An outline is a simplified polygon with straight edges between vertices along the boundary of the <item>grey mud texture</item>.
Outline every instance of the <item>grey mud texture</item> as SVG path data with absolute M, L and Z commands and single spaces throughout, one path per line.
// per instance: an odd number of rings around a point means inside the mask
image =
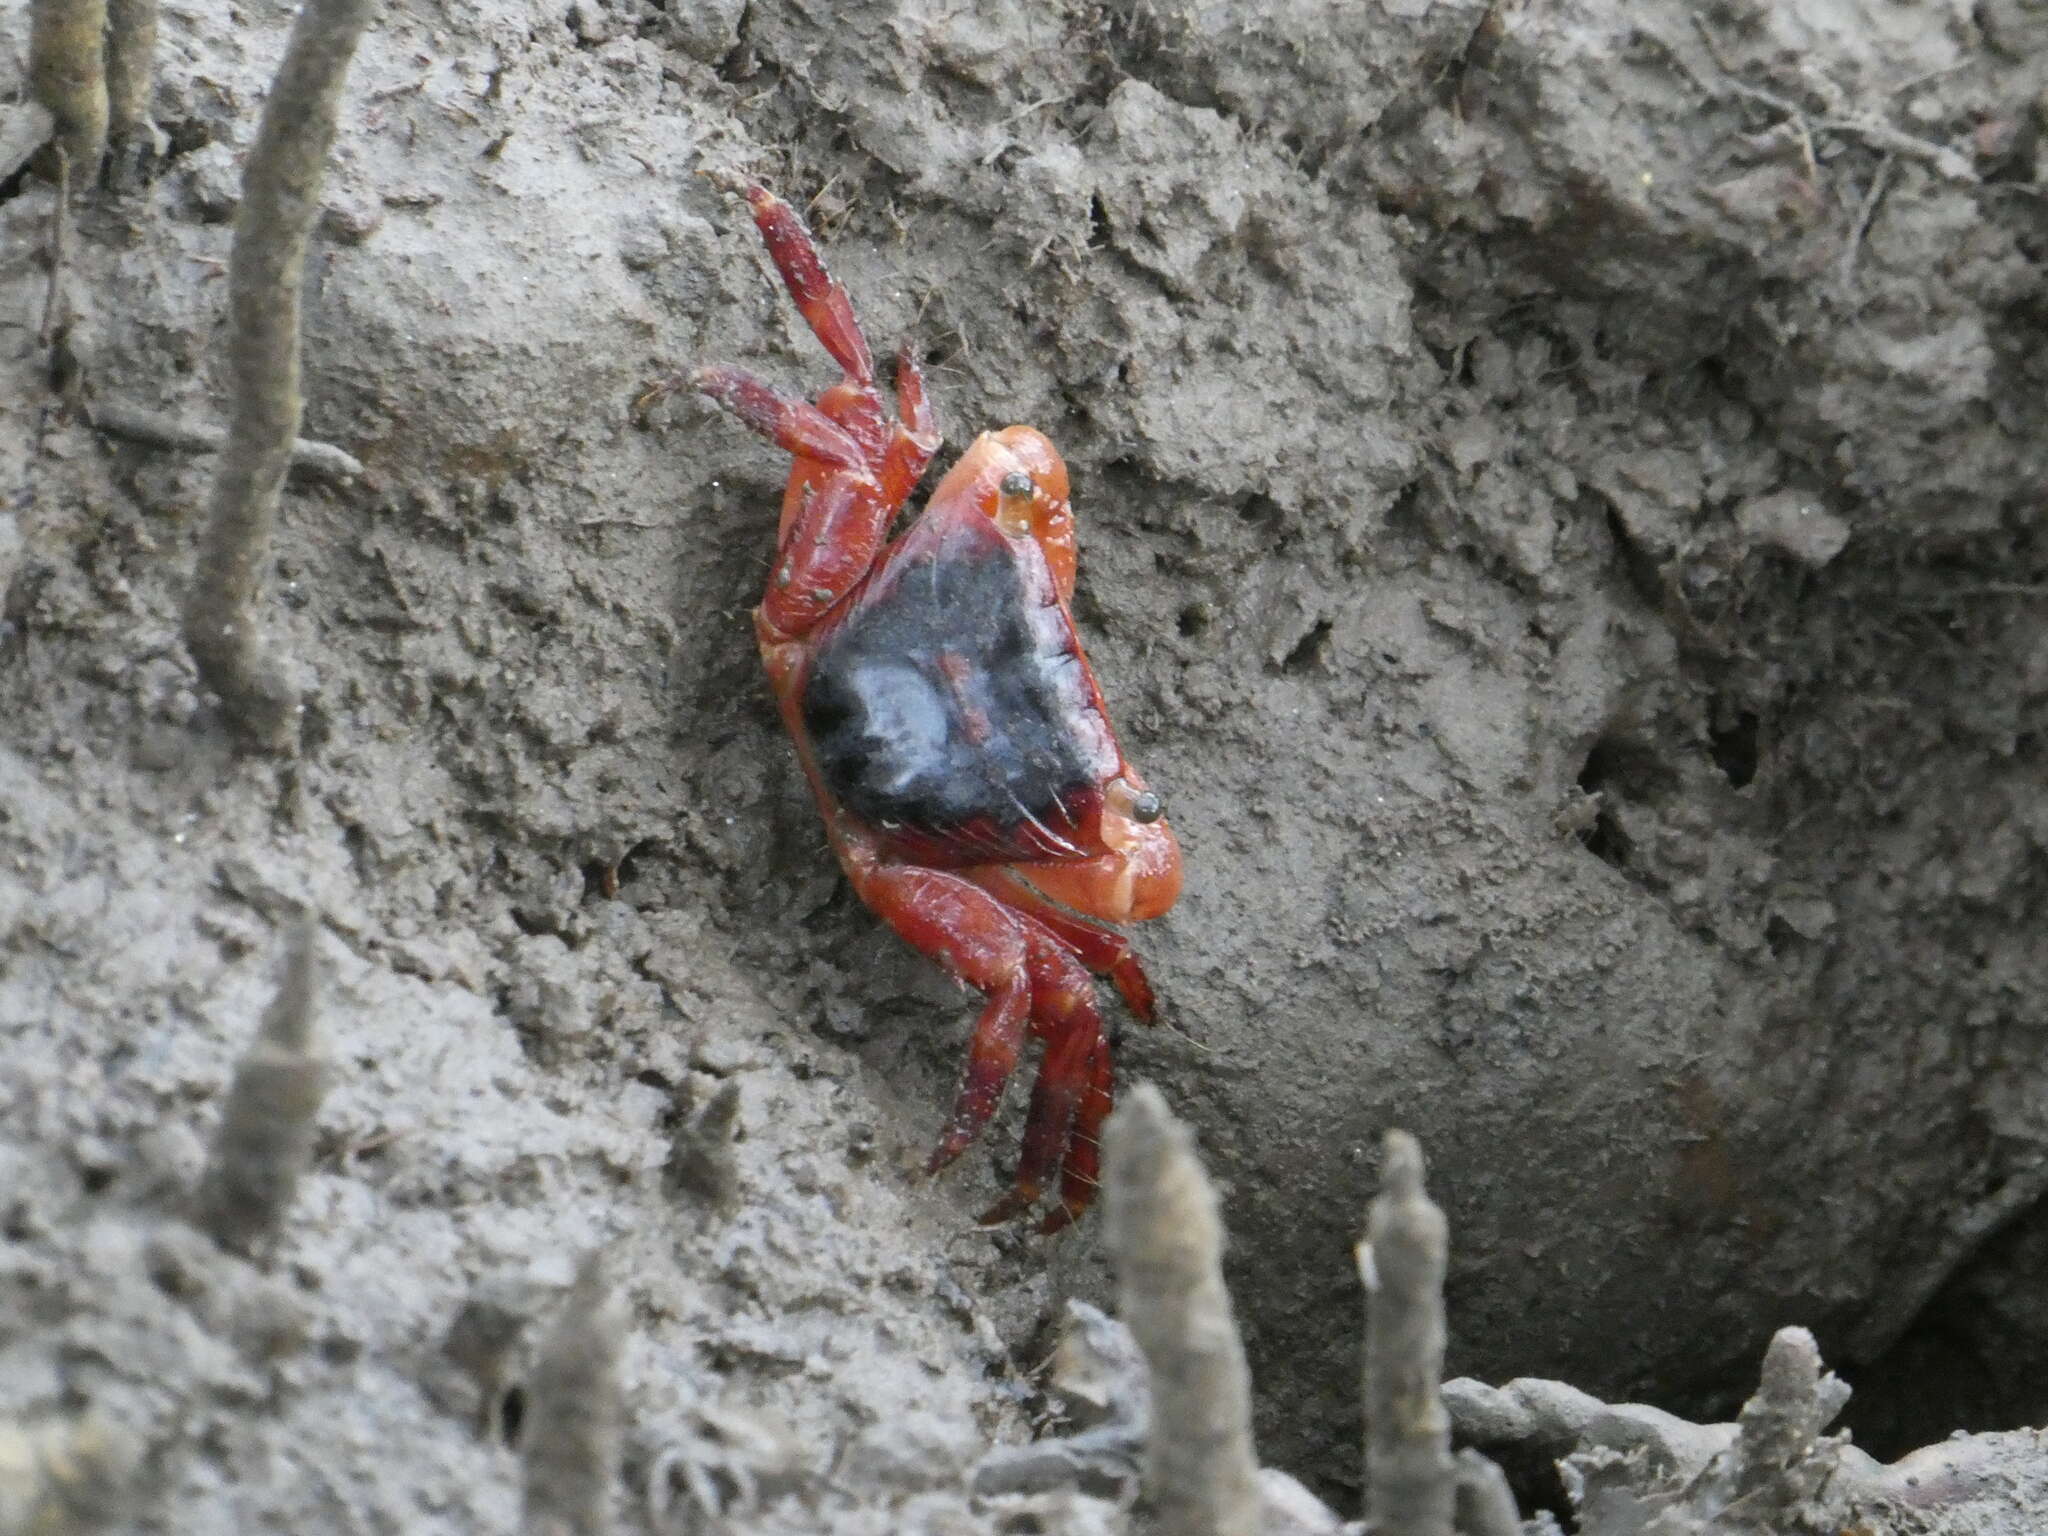
M 1798 1324 L 1854 1392 L 1843 1422 L 1884 1463 L 1969 1430 L 2018 1446 L 2048 1397 L 2048 947 L 2048 553 L 2038 519 L 2048 453 L 2042 120 L 2048 14 L 2023 4 L 1808 0 L 960 5 L 911 0 L 390 4 L 353 63 L 305 276 L 305 437 L 351 455 L 362 474 L 286 482 L 263 617 L 304 691 L 296 759 L 238 757 L 178 640 L 210 464 L 92 430 L 99 401 L 203 426 L 229 420 L 224 274 L 243 168 L 291 22 L 290 8 L 182 0 L 160 9 L 150 117 L 167 141 L 135 185 L 78 186 L 67 243 L 66 396 L 38 339 L 55 192 L 29 168 L 0 185 L 0 1420 L 37 1466 L 74 1449 L 129 1529 L 516 1530 L 528 1379 L 582 1258 L 597 1251 L 626 1320 L 614 1523 L 623 1530 L 1108 1532 L 1126 1517 L 1078 1489 L 972 1493 L 968 1469 L 1034 1433 L 1040 1365 L 1071 1299 L 1112 1304 L 1099 1220 L 1055 1242 L 973 1227 L 1016 1153 L 1020 1100 L 943 1179 L 918 1179 L 950 1099 L 973 1002 L 881 931 L 844 889 L 767 700 L 745 615 L 765 581 L 782 461 L 696 400 L 634 410 L 654 380 L 720 361 L 811 391 L 833 376 L 768 274 L 741 207 L 700 171 L 758 174 L 803 209 L 881 349 L 918 344 L 951 457 L 980 429 L 1033 423 L 1073 464 L 1082 548 L 1077 618 L 1130 756 L 1166 797 L 1189 860 L 1181 905 L 1136 935 L 1168 1022 L 1122 1029 L 1117 1060 L 1194 1127 L 1219 1194 L 1262 1460 L 1359 1509 L 1355 1240 L 1389 1126 L 1416 1133 L 1451 1225 L 1448 1372 L 1734 1422 L 1776 1332 Z M 319 914 L 327 1093 L 283 1228 L 248 1260 L 183 1221 L 292 924 Z M 0 0 L 0 145 L 30 123 L 25 0 Z

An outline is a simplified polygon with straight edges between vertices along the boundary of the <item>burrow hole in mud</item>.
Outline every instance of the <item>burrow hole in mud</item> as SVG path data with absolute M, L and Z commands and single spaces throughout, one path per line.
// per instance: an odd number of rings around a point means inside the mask
M 1760 763 L 1759 718 L 1755 711 L 1739 710 L 1730 714 L 1724 724 L 1717 725 L 1710 734 L 1709 749 L 1713 760 L 1734 788 L 1743 788 L 1754 780 Z
M 502 1443 L 515 1448 L 518 1444 L 525 1416 L 526 1401 L 524 1388 L 514 1384 L 504 1391 L 496 1406 L 496 1426 Z
M 643 839 L 629 846 L 612 865 L 600 859 L 587 862 L 582 866 L 583 888 L 582 899 L 585 904 L 595 901 L 618 899 L 622 888 L 632 881 L 637 871 L 640 856 L 655 846 L 650 840 Z
M 1089 211 L 1090 241 L 1091 248 L 1106 248 L 1110 242 L 1110 234 L 1106 209 L 1100 194 L 1091 195 Z
M 0 203 L 4 203 L 20 196 L 25 189 L 31 175 L 31 161 L 25 160 L 11 175 L 0 179 Z
M 1287 519 L 1285 510 L 1279 502 L 1263 494 L 1254 492 L 1245 496 L 1235 504 L 1236 515 L 1242 523 L 1276 535 L 1284 533 Z
M 1597 798 L 1598 808 L 1592 821 L 1578 835 L 1589 851 L 1618 870 L 1628 870 L 1634 847 L 1615 812 L 1622 801 L 1653 799 L 1666 785 L 1670 775 L 1647 745 L 1617 732 L 1596 739 L 1577 778 L 1578 787 L 1590 798 Z
M 1279 670 L 1285 674 L 1298 675 L 1327 668 L 1333 624 L 1327 619 L 1319 619 L 1294 643 L 1279 664 Z
M 161 152 L 138 162 L 141 177 L 150 182 L 158 179 L 172 162 L 212 143 L 213 129 L 199 119 L 172 117 L 157 120 L 155 126 L 163 136 Z M 19 197 L 28 189 L 32 180 L 48 180 L 39 168 L 40 153 L 25 160 L 10 174 L 0 179 L 0 205 Z M 104 169 L 94 173 L 95 184 L 101 183 L 110 172 Z

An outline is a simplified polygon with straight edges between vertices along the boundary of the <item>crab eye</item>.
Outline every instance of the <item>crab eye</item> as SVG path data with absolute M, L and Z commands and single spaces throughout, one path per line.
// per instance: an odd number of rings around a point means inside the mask
M 1012 470 L 1004 475 L 998 485 L 998 499 L 994 514 L 996 521 L 1005 533 L 1013 537 L 1026 536 L 1031 532 L 1034 508 L 1036 504 L 1036 487 L 1029 474 L 1021 470 Z
M 1114 815 L 1139 824 L 1150 824 L 1159 821 L 1164 813 L 1163 799 L 1150 789 L 1139 789 L 1124 777 L 1119 776 L 1106 783 L 1105 808 Z

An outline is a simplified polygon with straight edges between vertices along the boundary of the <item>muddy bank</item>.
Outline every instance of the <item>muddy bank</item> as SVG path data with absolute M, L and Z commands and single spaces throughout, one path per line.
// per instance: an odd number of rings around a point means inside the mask
M 281 516 L 274 625 L 310 696 L 301 752 L 283 765 L 237 756 L 176 637 L 208 462 L 96 435 L 95 401 L 219 421 L 221 284 L 240 167 L 289 15 L 166 9 L 154 111 L 169 151 L 141 186 L 85 200 L 69 242 L 68 404 L 38 337 L 54 192 L 26 176 L 1 186 L 0 503 L 0 1000 L 10 1413 L 33 1420 L 94 1406 L 156 1448 L 164 1527 L 260 1519 L 254 1487 L 327 1488 L 277 1517 L 341 1527 L 401 1508 L 419 1529 L 512 1520 L 511 1451 L 475 1427 L 488 1384 L 436 1388 L 447 1328 L 481 1295 L 553 1295 L 600 1245 L 631 1311 L 636 1466 L 842 1467 L 853 1507 L 941 1486 L 990 1438 L 1024 1438 L 1044 1331 L 1065 1297 L 1106 1295 L 1092 1230 L 1051 1245 L 971 1228 L 1013 1156 L 1014 1113 L 945 1181 L 915 1179 L 949 1099 L 971 1007 L 844 891 L 767 703 L 745 618 L 766 574 L 779 459 L 698 403 L 632 407 L 671 368 L 726 359 L 807 389 L 829 376 L 706 166 L 761 174 L 804 207 L 879 347 L 916 340 L 951 447 L 1012 420 L 1048 431 L 1073 464 L 1083 551 L 1077 613 L 1128 749 L 1169 800 L 1190 868 L 1182 904 L 1140 936 L 1170 1027 L 1125 1031 L 1118 1060 L 1196 1122 L 1223 1191 L 1268 1460 L 1336 1490 L 1354 1471 L 1351 1242 L 1388 1125 L 1421 1135 L 1457 1231 L 1451 1368 L 1728 1417 L 1780 1324 L 1811 1326 L 1879 1450 L 2042 1419 L 2037 1380 L 2044 799 L 2037 23 L 2020 7 L 1463 5 L 975 14 L 913 4 L 795 7 L 388 10 L 355 63 L 308 284 L 305 434 L 346 448 L 362 476 L 294 479 Z M 336 1069 L 295 1225 L 263 1267 L 213 1253 L 175 1219 L 297 911 L 317 913 L 334 976 L 320 1027 Z M 737 1202 L 725 1211 L 662 1176 L 705 1104 L 738 1086 Z M 20 95 L 21 42 L 0 53 L 0 100 Z

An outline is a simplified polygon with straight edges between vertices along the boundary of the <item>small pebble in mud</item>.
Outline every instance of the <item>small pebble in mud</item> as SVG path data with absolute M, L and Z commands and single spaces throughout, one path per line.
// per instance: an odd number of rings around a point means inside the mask
M 338 192 L 331 195 L 322 211 L 319 226 L 322 233 L 344 245 L 361 245 L 377 232 L 384 222 L 384 210 L 380 202 L 354 192 Z
M 1781 553 L 1814 570 L 1826 565 L 1842 552 L 1852 534 L 1849 525 L 1841 518 L 1829 512 L 1813 498 L 1793 491 L 1782 491 L 1748 500 L 1737 511 L 1737 522 L 1743 533 L 1754 543 Z
M 226 223 L 233 219 L 240 200 L 240 173 L 233 150 L 227 144 L 215 143 L 185 158 L 187 205 L 192 215 L 201 223 Z
M 671 34 L 684 52 L 703 63 L 716 64 L 737 46 L 739 39 L 739 22 L 745 10 L 745 0 L 705 0 L 705 2 L 670 7 Z

